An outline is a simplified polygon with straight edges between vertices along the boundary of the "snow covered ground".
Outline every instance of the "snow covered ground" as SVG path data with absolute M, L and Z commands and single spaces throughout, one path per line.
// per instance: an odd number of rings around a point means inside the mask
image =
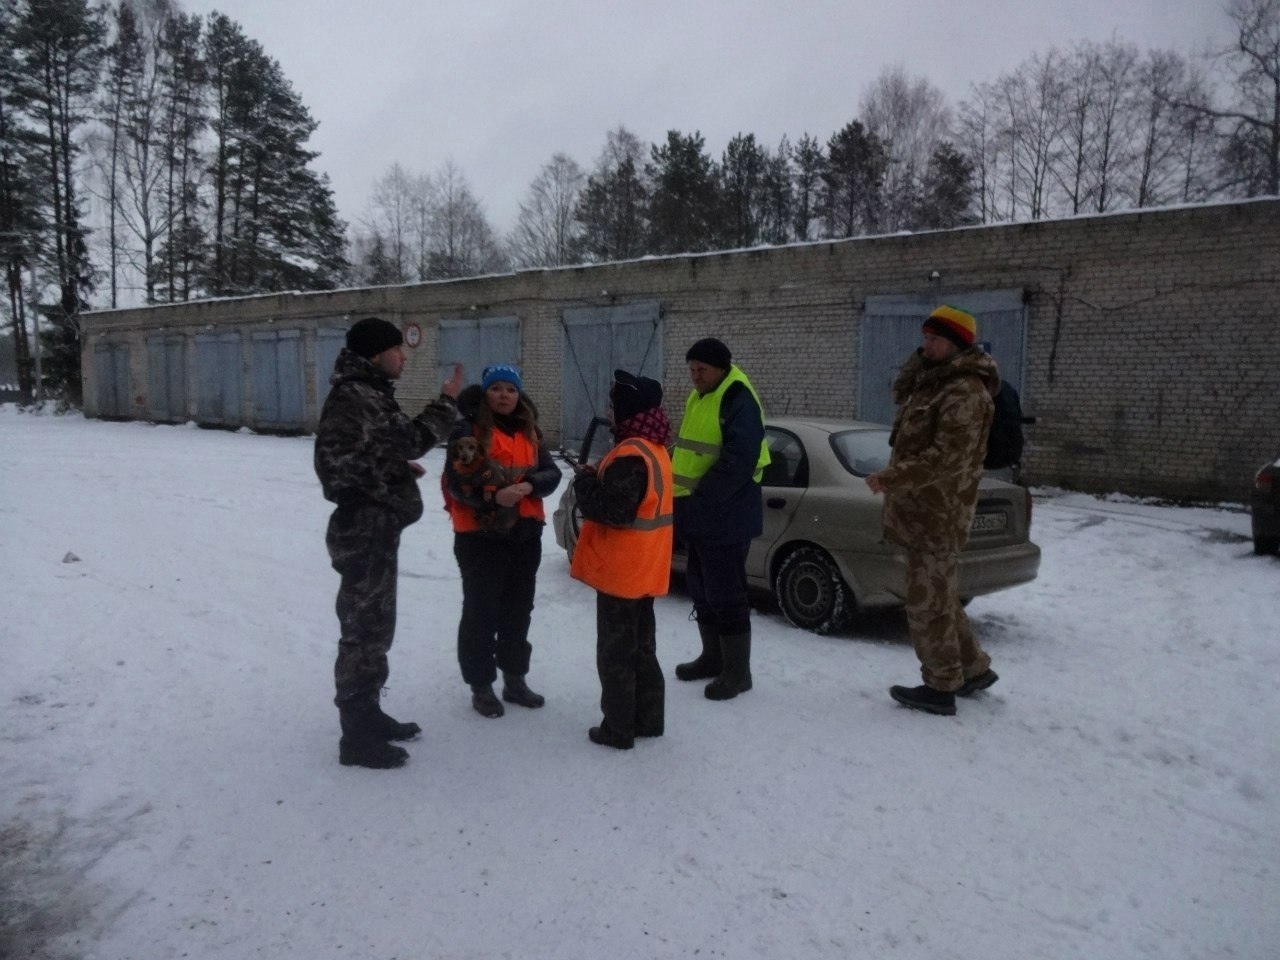
M 589 744 L 585 729 L 598 720 L 591 591 L 571 579 L 548 529 L 534 621 L 532 682 L 548 706 L 488 721 L 472 712 L 453 657 L 459 590 L 447 521 L 434 492 L 442 453 L 426 457 L 428 515 L 403 538 L 400 619 L 386 710 L 425 727 L 406 768 L 383 773 L 339 766 L 331 684 L 336 580 L 321 543 L 328 511 L 310 467 L 311 440 L 21 414 L 0 406 L 0 783 L 0 956 L 155 960 L 273 958 L 769 958 L 1275 958 L 1280 950 L 1280 561 L 1251 555 L 1247 514 L 1039 491 L 1032 530 L 1045 555 L 1035 584 L 975 601 L 970 610 L 1002 680 L 946 719 L 900 709 L 885 688 L 918 677 L 901 615 L 877 616 L 834 638 L 801 633 L 768 608 L 755 616 L 754 691 L 727 704 L 706 701 L 699 685 L 667 681 L 667 735 L 624 754 Z M 659 654 L 667 673 L 696 646 L 686 598 L 675 594 L 658 603 Z

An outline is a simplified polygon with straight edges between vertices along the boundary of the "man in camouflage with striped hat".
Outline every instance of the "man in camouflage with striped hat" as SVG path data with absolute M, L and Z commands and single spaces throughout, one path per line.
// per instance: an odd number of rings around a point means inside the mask
M 957 559 L 968 539 L 975 511 L 993 410 L 992 392 L 1000 380 L 994 360 L 975 344 L 976 320 L 969 312 L 945 304 L 935 309 L 923 323 L 923 344 L 905 363 L 891 388 L 898 409 L 891 436 L 892 455 L 887 468 L 866 478 L 873 493 L 884 493 L 883 527 L 887 539 L 904 547 L 907 557 L 907 614 L 912 642 L 921 665 L 923 685 L 914 687 L 892 686 L 890 695 L 902 705 L 935 714 L 955 715 L 955 696 L 967 696 L 993 684 L 998 677 L 990 668 L 990 658 L 977 643 L 957 593 Z

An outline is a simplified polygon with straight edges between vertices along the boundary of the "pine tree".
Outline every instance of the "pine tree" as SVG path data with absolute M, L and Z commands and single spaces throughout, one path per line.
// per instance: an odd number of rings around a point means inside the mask
M 648 230 L 647 215 L 649 188 L 641 174 L 642 143 L 623 126 L 607 134 L 606 143 L 593 174 L 588 178 L 575 212 L 575 219 L 583 226 L 580 241 L 582 259 L 598 262 L 624 260 L 641 256 L 648 252 L 647 239 Z
M 806 132 L 798 142 L 794 150 L 793 209 L 793 228 L 795 240 L 806 241 L 814 238 L 813 227 L 814 221 L 820 217 L 820 201 L 822 185 L 822 176 L 826 168 L 827 160 L 820 143 Z
M 922 180 L 913 225 L 918 229 L 947 229 L 979 222 L 973 211 L 975 190 L 974 183 L 974 165 L 948 141 L 943 141 L 935 149 Z
M 80 146 L 77 134 L 86 120 L 97 81 L 106 29 L 100 11 L 90 7 L 86 0 L 46 0 L 28 5 L 16 21 L 12 40 L 23 70 L 33 80 L 30 111 L 39 135 L 34 144 L 47 188 L 47 217 L 53 232 L 50 269 L 58 288 L 58 302 L 48 307 L 35 306 L 49 317 L 51 328 L 44 336 L 47 348 L 45 370 L 51 385 L 74 403 L 80 398 L 79 316 L 94 285 L 79 194 L 81 185 L 76 172 Z
M 716 166 L 705 150 L 705 140 L 698 131 L 688 136 L 671 129 L 664 145 L 651 147 L 651 159 L 646 168 L 646 175 L 652 184 L 648 214 L 651 252 L 662 254 L 697 252 L 714 249 L 722 235 L 721 201 Z
M 45 247 L 47 195 L 38 167 L 38 137 L 29 120 L 32 86 L 13 42 L 18 16 L 16 0 L 0 0 L 0 261 L 3 265 L 7 305 L 13 332 L 14 352 L 21 394 L 27 401 L 33 398 L 34 381 L 32 345 L 27 327 L 28 303 L 23 281 L 25 272 L 31 271 Z
M 720 191 L 723 203 L 722 224 L 722 245 L 731 248 L 748 248 L 756 245 L 760 233 L 763 181 L 767 160 L 765 152 L 757 143 L 754 134 L 739 134 L 730 140 L 723 154 L 720 169 Z
M 854 120 L 830 138 L 827 148 L 827 162 L 822 175 L 822 206 L 828 236 L 840 238 L 875 232 L 881 227 L 882 187 L 888 160 L 886 150 L 878 137 L 866 131 L 860 121 Z
M 199 266 L 207 256 L 204 220 L 207 204 L 200 192 L 203 162 L 199 139 L 207 123 L 205 112 L 206 74 L 201 48 L 202 21 L 198 16 L 173 13 L 165 20 L 161 40 L 164 56 L 162 76 L 162 122 L 165 156 L 164 206 L 169 228 L 168 237 L 158 253 L 155 264 L 155 294 L 158 299 L 171 302 L 189 300 L 195 291 Z
M 794 214 L 793 175 L 791 160 L 792 151 L 788 139 L 784 134 L 775 153 L 771 155 L 765 150 L 756 217 L 759 227 L 759 241 L 773 245 L 785 244 L 790 241 Z

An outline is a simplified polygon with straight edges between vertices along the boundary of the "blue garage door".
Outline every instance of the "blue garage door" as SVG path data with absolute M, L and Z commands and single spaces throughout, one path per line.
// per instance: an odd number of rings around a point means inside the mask
M 283 330 L 252 333 L 252 380 L 253 396 L 251 425 L 258 428 L 282 430 L 302 429 L 304 425 L 304 405 L 302 339 L 299 330 Z
M 465 366 L 465 383 L 479 383 L 484 367 L 495 364 L 511 364 L 520 369 L 521 351 L 519 318 L 513 316 L 476 319 L 452 319 L 440 321 L 438 330 L 437 369 L 437 384 L 443 382 L 451 376 L 454 362 L 460 362 Z M 536 401 L 539 385 L 531 383 L 524 377 L 527 388 Z
M 586 430 L 593 417 L 605 415 L 614 370 L 620 368 L 662 381 L 663 377 L 660 304 L 657 300 L 607 307 L 568 308 L 562 317 L 563 335 L 561 397 L 562 405 L 561 437 L 564 450 L 579 451 Z M 596 443 L 592 456 L 604 450 Z
M 185 337 L 169 335 L 148 337 L 146 341 L 148 354 L 148 395 L 147 412 L 150 419 L 161 422 L 181 422 L 187 419 L 187 404 L 185 350 Z
M 338 355 L 345 346 L 346 328 L 318 328 L 316 335 L 315 397 L 318 407 L 322 406 L 331 388 L 330 379 L 333 373 Z
M 195 339 L 196 386 L 197 392 L 197 418 L 199 422 L 220 425 L 241 423 L 243 391 L 241 344 L 243 339 L 239 333 L 199 334 Z
M 99 342 L 95 347 L 95 372 L 97 380 L 98 417 L 131 417 L 129 354 L 128 345 L 123 343 Z

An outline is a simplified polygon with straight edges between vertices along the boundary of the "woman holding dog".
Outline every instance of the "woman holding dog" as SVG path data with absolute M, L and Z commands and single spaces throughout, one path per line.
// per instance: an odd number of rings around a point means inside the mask
M 526 685 L 532 649 L 527 638 L 541 553 L 541 539 L 545 518 L 543 500 L 557 488 L 561 476 L 537 424 L 536 410 L 524 394 L 520 374 L 513 366 L 502 364 L 484 368 L 481 385 L 465 388 L 457 399 L 462 419 L 452 435 L 443 479 L 446 505 L 455 530 L 454 552 L 462 578 L 463 606 L 458 631 L 458 657 L 463 679 L 472 689 L 472 707 L 486 718 L 504 715 L 503 701 L 531 708 L 541 707 L 546 700 Z M 471 437 L 477 442 L 467 456 L 489 474 L 480 484 L 471 463 L 464 463 L 456 441 Z M 500 669 L 504 681 L 501 701 L 492 689 Z

